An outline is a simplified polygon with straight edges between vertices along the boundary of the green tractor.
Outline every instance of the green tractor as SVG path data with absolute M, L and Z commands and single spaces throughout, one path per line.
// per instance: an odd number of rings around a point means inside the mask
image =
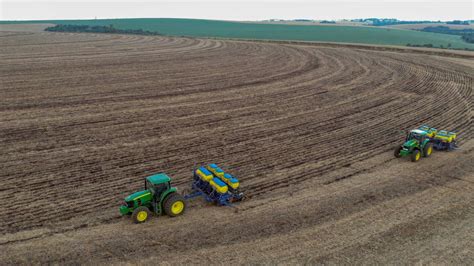
M 394 154 L 396 158 L 398 158 L 410 155 L 412 162 L 417 162 L 422 156 L 427 157 L 431 155 L 433 151 L 433 145 L 431 142 L 427 132 L 419 129 L 414 129 L 408 133 L 404 144 L 395 148 Z
M 131 215 L 132 220 L 136 223 L 144 223 L 150 216 L 153 212 L 157 215 L 166 214 L 169 216 L 174 217 L 183 214 L 186 206 L 184 198 L 179 194 L 177 192 L 177 188 L 171 186 L 170 177 L 163 173 L 159 173 L 145 178 L 145 189 L 134 193 L 125 198 L 125 204 L 121 206 L 119 210 L 122 215 Z

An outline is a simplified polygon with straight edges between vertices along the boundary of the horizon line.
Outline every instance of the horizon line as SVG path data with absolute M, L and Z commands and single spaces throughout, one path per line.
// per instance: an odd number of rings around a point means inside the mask
M 23 21 L 44 21 L 67 20 L 98 20 L 121 19 L 172 19 L 195 20 L 204 20 L 217 21 L 240 22 L 244 21 L 249 22 L 276 21 L 287 21 L 304 20 L 317 22 L 320 21 L 343 21 L 364 20 L 377 19 L 382 20 L 387 19 L 396 20 L 400 22 L 437 22 L 466 21 L 473 22 L 474 19 L 463 19 L 441 20 L 421 20 L 403 20 L 396 18 L 382 17 L 352 18 L 330 19 L 326 19 L 300 18 L 284 19 L 276 18 L 271 18 L 256 20 L 231 20 L 223 19 L 201 18 L 175 17 L 114 17 L 100 18 L 94 17 L 96 18 L 71 18 L 49 19 L 22 19 L 4 20 L 0 20 L 0 21 L 4 22 Z

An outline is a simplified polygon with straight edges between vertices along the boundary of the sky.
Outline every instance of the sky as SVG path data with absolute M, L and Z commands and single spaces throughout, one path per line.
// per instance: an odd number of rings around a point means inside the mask
M 28 20 L 61 19 L 144 18 L 193 18 L 227 20 L 241 20 L 294 19 L 332 20 L 376 17 L 381 18 L 395 18 L 403 20 L 474 20 L 474 0 L 380 0 L 298 0 L 294 1 L 286 0 L 207 0 L 203 1 L 197 0 L 121 0 L 117 1 L 107 0 L 48 0 L 0 0 L 0 20 Z

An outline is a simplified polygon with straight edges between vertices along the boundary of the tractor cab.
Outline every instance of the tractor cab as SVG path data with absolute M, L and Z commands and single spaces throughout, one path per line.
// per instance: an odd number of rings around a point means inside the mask
M 419 129 L 413 129 L 415 130 L 411 130 L 407 135 L 406 140 L 406 142 L 412 141 L 410 140 L 415 140 L 421 143 L 425 140 L 427 136 L 427 132 Z
M 173 217 L 182 214 L 185 209 L 185 202 L 183 197 L 177 193 L 177 188 L 171 186 L 171 178 L 164 173 L 160 173 L 146 177 L 144 185 L 145 185 L 144 190 L 133 193 L 125 198 L 125 203 L 118 209 L 122 215 L 131 215 L 134 222 L 139 223 L 145 222 L 153 212 L 157 215 L 166 214 Z
M 166 174 L 162 173 L 154 175 L 145 178 L 145 190 L 149 190 L 152 195 L 155 198 L 159 197 L 164 191 L 168 190 L 171 186 L 170 181 L 171 179 Z

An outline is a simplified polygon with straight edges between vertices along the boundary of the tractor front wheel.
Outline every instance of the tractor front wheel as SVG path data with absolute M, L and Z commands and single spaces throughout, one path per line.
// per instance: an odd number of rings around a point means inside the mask
M 411 160 L 412 162 L 416 162 L 419 161 L 420 157 L 421 159 L 421 152 L 418 150 L 414 150 L 412 154 L 411 155 Z
M 433 144 L 431 143 L 427 143 L 424 148 L 423 151 L 423 157 L 428 157 L 432 154 L 433 150 Z
M 396 158 L 400 158 L 401 157 L 400 152 L 402 149 L 402 147 L 401 146 L 397 146 L 394 151 L 394 155 Z
M 172 195 L 168 196 L 165 202 L 164 203 L 164 210 L 167 215 L 173 217 L 181 215 L 185 210 L 186 204 L 184 198 L 180 194 L 174 193 Z
M 149 217 L 151 214 L 150 210 L 147 207 L 143 206 L 142 206 L 135 209 L 132 214 L 132 220 L 136 223 L 142 223 L 146 221 Z

